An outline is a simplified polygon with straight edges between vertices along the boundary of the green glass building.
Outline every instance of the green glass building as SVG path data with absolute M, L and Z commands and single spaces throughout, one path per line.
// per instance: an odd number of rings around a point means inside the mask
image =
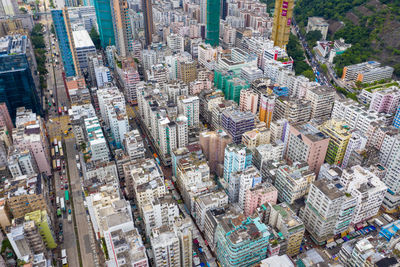
M 220 12 L 220 0 L 207 0 L 207 13 L 206 34 L 206 38 L 205 42 L 215 47 L 219 45 L 219 34 Z
M 101 46 L 104 48 L 111 45 L 115 45 L 115 40 L 113 24 L 111 8 L 110 0 L 93 0 L 95 8 L 97 21 L 98 25 L 100 38 L 101 42 Z

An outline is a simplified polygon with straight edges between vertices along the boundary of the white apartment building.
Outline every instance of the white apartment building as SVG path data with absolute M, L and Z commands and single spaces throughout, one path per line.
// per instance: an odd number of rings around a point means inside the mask
M 97 90 L 97 95 L 101 114 L 107 126 L 111 129 L 112 135 L 114 139 L 115 145 L 119 148 L 121 147 L 125 137 L 125 133 L 129 132 L 129 123 L 126 111 L 125 100 L 123 94 L 119 91 L 117 87 L 110 87 L 106 88 Z
M 106 84 L 110 82 L 111 82 L 111 74 L 109 68 L 104 66 L 97 66 L 99 67 L 94 67 L 94 70 L 97 87 L 100 88 L 104 86 Z
M 367 137 L 366 137 L 358 131 L 351 132 L 351 136 L 348 143 L 344 157 L 342 161 L 342 163 L 341 167 L 344 169 L 346 168 L 350 159 L 352 152 L 357 150 L 361 150 L 365 148 L 367 143 Z
M 204 227 L 206 212 L 209 210 L 225 206 L 228 202 L 228 195 L 222 190 L 218 191 L 212 192 L 199 196 L 195 201 L 195 214 L 196 222 L 199 227 L 201 231 L 204 231 Z
M 320 87 L 311 88 L 307 90 L 305 98 L 311 102 L 311 119 L 321 119 L 328 120 L 331 116 L 332 108 L 335 98 L 336 92 L 327 86 L 318 86 Z
M 152 66 L 157 64 L 158 62 L 157 58 L 157 54 L 155 50 L 145 49 L 146 50 L 142 50 L 142 63 L 145 70 L 149 70 L 151 67 Z
M 335 100 L 332 112 L 331 118 L 338 120 L 343 120 L 347 123 L 349 127 L 353 129 L 358 130 L 364 135 L 368 135 L 368 131 L 371 124 L 375 122 L 379 123 L 383 126 L 390 126 L 390 116 L 370 110 L 369 112 L 363 105 L 359 104 L 353 100 L 349 99 L 343 100 Z
M 87 69 L 88 67 L 88 62 L 87 55 L 91 53 L 96 53 L 96 49 L 92 39 L 91 39 L 87 30 L 80 30 L 78 31 L 72 31 L 73 38 L 74 40 L 74 44 L 77 56 L 81 70 Z
M 34 159 L 29 150 L 22 151 L 14 150 L 10 150 L 8 156 L 9 157 L 6 157 L 7 162 L 7 166 L 13 178 L 15 178 L 24 175 L 29 175 L 27 176 L 33 175 L 38 173 L 38 169 L 34 160 Z
M 244 80 L 250 83 L 255 80 L 259 78 L 262 78 L 264 74 L 263 75 L 263 71 L 256 66 L 246 66 L 241 69 L 240 77 Z
M 145 156 L 145 150 L 142 137 L 137 129 L 125 133 L 123 144 L 124 149 L 131 160 L 137 159 L 146 157 Z
M 142 209 L 143 220 L 145 225 L 146 235 L 150 236 L 152 228 L 158 228 L 164 225 L 168 226 L 172 226 L 179 217 L 179 209 L 174 199 L 169 194 L 160 198 L 155 199 L 151 202 L 143 206 Z
M 152 228 L 151 245 L 154 257 L 154 263 L 156 267 L 182 266 L 181 260 L 181 256 L 179 239 L 173 230 L 166 226 L 163 226 L 159 228 Z
M 353 213 L 356 206 L 356 198 L 350 195 L 346 195 L 343 190 L 339 190 L 335 183 L 327 179 L 321 179 L 312 183 L 307 199 L 305 207 L 301 209 L 300 216 L 306 227 L 317 243 L 322 243 L 337 234 L 346 231 L 352 221 Z
M 187 124 L 189 128 L 191 128 L 198 127 L 199 123 L 199 100 L 198 96 L 180 96 L 177 101 L 179 113 L 184 115 L 187 119 Z
M 199 64 L 203 66 L 207 69 L 210 70 L 214 70 L 215 66 L 216 68 L 216 63 L 218 51 L 217 48 L 213 48 L 211 45 L 202 43 L 198 45 L 198 60 Z
M 242 171 L 232 174 L 229 184 L 229 197 L 231 202 L 238 202 L 239 207 L 243 210 L 245 209 L 246 194 L 249 189 L 253 188 L 258 184 L 262 182 L 262 178 L 260 172 L 253 166 L 251 166 L 246 169 Z
M 380 208 L 384 198 L 387 188 L 387 187 L 377 176 L 367 169 L 358 165 L 351 168 L 343 170 L 342 176 L 340 179 L 341 184 L 347 192 L 357 199 L 357 205 L 354 211 L 352 222 L 354 224 L 365 221 L 377 214 Z
M 276 140 L 278 141 L 268 144 L 264 144 L 257 147 L 256 148 L 253 155 L 252 162 L 255 167 L 259 170 L 263 178 L 267 177 L 266 176 L 266 172 L 268 172 L 268 164 L 267 166 L 268 161 L 279 161 L 283 159 L 284 147 L 285 149 L 284 143 L 280 140 Z
M 172 52 L 178 53 L 182 53 L 184 50 L 184 38 L 181 36 L 177 34 L 169 34 L 167 37 L 167 43 L 168 47 L 172 50 Z
M 278 197 L 279 201 L 283 202 L 287 202 L 289 204 L 293 204 L 295 200 L 299 199 L 307 194 L 309 190 L 311 185 L 314 181 L 316 177 L 315 173 L 309 169 L 308 165 L 304 162 L 294 162 L 292 166 L 286 165 L 281 166 L 276 170 L 275 175 L 275 182 L 274 184 L 278 191 Z
M 97 117 L 92 117 L 84 119 L 84 121 L 86 132 L 86 136 L 89 143 L 89 146 L 91 154 L 91 160 L 96 161 L 108 161 L 109 159 L 109 152 L 106 140 L 105 139 L 100 125 Z

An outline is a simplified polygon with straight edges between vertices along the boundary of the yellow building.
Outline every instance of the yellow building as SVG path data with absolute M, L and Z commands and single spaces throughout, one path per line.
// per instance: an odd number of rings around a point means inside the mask
M 293 16 L 294 0 L 276 0 L 275 3 L 274 17 L 272 33 L 271 39 L 274 41 L 274 45 L 279 47 L 284 48 L 288 42 L 289 38 L 291 24 L 292 16 Z
M 320 127 L 320 131 L 326 135 L 330 137 L 330 139 L 325 159 L 327 163 L 331 164 L 335 164 L 337 165 L 341 164 L 345 154 L 348 143 L 351 137 L 350 129 L 344 121 L 340 121 L 332 119 L 327 121 L 322 125 Z
M 255 149 L 257 146 L 270 143 L 270 132 L 265 126 L 260 128 L 255 129 L 245 132 L 242 136 L 242 143 L 249 149 Z
M 51 222 L 46 210 L 36 210 L 36 211 L 29 213 L 28 212 L 25 216 L 25 221 L 34 221 L 36 226 L 37 226 L 45 244 L 49 249 L 53 249 L 57 247 L 56 241 L 55 241 L 51 226 Z

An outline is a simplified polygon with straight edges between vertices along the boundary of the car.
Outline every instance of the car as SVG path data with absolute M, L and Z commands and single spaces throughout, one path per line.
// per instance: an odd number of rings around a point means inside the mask
M 59 224 L 59 229 L 62 230 L 63 229 L 63 225 L 61 221 Z
M 71 209 L 68 209 L 68 214 L 71 214 Z
M 68 190 L 68 184 L 66 182 L 65 187 L 65 189 Z
M 62 183 L 60 189 L 63 190 L 64 190 L 64 185 Z

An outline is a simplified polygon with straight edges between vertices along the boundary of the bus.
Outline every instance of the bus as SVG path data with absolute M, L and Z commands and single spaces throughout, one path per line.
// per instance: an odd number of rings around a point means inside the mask
M 55 149 L 53 148 L 51 148 L 51 157 L 54 158 L 55 156 Z
M 60 205 L 60 199 L 57 195 L 56 200 L 56 205 L 58 209 Z
M 69 201 L 69 191 L 67 190 L 65 190 L 65 201 L 68 205 Z
M 60 157 L 63 157 L 64 156 L 62 147 L 61 146 L 59 150 L 60 152 Z
M 53 169 L 56 170 L 57 168 L 56 164 L 56 160 L 54 159 L 52 163 L 53 163 L 52 166 L 53 164 Z
M 58 145 L 61 150 L 62 147 L 62 142 L 60 141 L 58 141 Z
M 58 109 L 58 114 L 61 115 L 62 114 L 62 110 L 60 106 Z
M 57 159 L 56 163 L 57 162 L 56 164 L 57 168 L 57 170 L 61 170 L 61 163 L 60 159 Z
M 60 201 L 61 210 L 64 212 L 66 211 L 65 205 L 64 198 L 63 199 L 61 196 Z

